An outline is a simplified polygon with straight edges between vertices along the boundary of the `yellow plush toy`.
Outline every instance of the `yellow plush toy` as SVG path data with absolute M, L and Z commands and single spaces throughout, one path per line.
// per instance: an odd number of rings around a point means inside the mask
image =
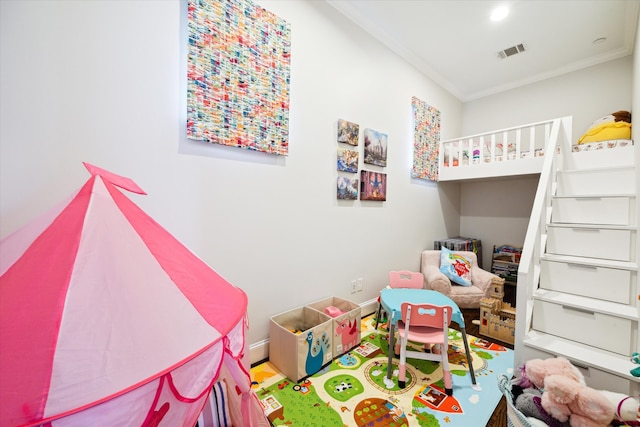
M 585 133 L 578 141 L 578 144 L 585 144 L 593 142 L 626 139 L 631 139 L 631 113 L 627 111 L 618 111 L 605 116 L 595 121 Z

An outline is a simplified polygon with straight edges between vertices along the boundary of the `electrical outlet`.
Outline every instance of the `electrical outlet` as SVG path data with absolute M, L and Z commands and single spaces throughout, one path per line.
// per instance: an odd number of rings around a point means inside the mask
M 352 294 L 357 292 L 357 279 L 356 281 L 355 279 L 351 281 L 351 292 Z

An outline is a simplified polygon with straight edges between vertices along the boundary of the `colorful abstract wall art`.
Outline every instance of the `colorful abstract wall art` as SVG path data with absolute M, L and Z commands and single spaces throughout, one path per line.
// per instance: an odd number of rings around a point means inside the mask
M 358 169 L 359 156 L 359 152 L 356 150 L 342 149 L 338 149 L 337 160 L 337 170 L 352 173 L 357 173 Z
M 365 200 L 386 201 L 387 176 L 385 173 L 373 171 L 361 170 L 361 189 L 360 200 Z
M 364 151 L 365 155 L 364 160 L 365 163 L 385 167 L 387 162 L 387 143 L 388 135 L 369 129 L 364 129 Z
M 435 108 L 428 105 L 424 102 L 415 97 L 412 97 L 412 105 L 414 124 L 414 148 L 412 176 L 416 178 L 438 181 L 438 161 L 439 151 L 438 147 L 440 139 L 440 112 Z
M 339 118 L 338 123 L 338 136 L 337 141 L 355 146 L 357 146 L 359 141 L 359 125 Z
M 358 179 L 354 179 L 343 177 L 337 177 L 337 199 L 357 200 L 358 196 Z
M 187 138 L 280 155 L 288 155 L 290 61 L 291 37 L 290 26 L 287 22 L 249 0 L 188 0 L 188 35 L 189 39 L 187 73 Z

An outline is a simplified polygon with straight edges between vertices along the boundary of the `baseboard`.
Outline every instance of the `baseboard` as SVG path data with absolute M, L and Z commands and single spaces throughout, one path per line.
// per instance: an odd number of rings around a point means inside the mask
M 253 344 L 249 345 L 250 357 L 250 362 L 252 366 L 263 361 L 267 360 L 269 356 L 269 341 L 270 340 L 266 339 Z
M 269 338 L 261 341 L 254 343 L 249 346 L 250 357 L 250 361 L 251 365 L 253 365 L 263 361 L 268 360 L 269 354 Z M 360 303 L 362 317 L 367 316 L 377 311 L 378 305 L 378 299 L 374 297 L 374 299 Z

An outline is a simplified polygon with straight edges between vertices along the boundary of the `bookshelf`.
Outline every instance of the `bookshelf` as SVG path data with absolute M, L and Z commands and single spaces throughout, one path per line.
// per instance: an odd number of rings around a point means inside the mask
M 493 246 L 491 272 L 505 279 L 504 288 L 505 300 L 509 302 L 515 307 L 517 279 L 519 263 L 521 256 L 522 248 L 509 245 Z
M 482 247 L 481 240 L 474 238 L 458 236 L 455 237 L 444 239 L 434 241 L 434 249 L 439 250 L 443 247 L 453 251 L 467 251 L 474 252 L 477 257 L 478 266 L 482 269 Z

